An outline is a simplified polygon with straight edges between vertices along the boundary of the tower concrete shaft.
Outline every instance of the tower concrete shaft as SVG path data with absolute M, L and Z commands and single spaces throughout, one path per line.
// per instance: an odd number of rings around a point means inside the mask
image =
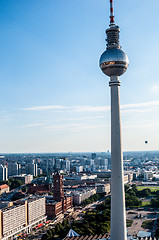
M 128 67 L 129 61 L 127 55 L 121 49 L 119 42 L 119 34 L 120 30 L 118 26 L 114 23 L 113 4 L 113 0 L 110 0 L 110 23 L 109 27 L 106 31 L 107 38 L 106 41 L 107 41 L 106 50 L 102 54 L 100 58 L 100 67 L 104 74 L 110 77 L 109 85 L 111 88 L 111 240 L 127 240 L 126 227 L 125 202 L 124 184 L 123 163 L 123 159 L 121 137 L 120 109 L 119 88 L 120 84 L 119 80 L 119 76 L 124 74 Z
M 124 184 L 123 165 L 122 145 L 121 138 L 121 132 L 120 109 L 120 103 L 119 88 L 120 84 L 118 76 L 111 76 L 110 79 L 109 85 L 111 88 L 111 240 L 127 240 L 126 227 L 125 202 Z

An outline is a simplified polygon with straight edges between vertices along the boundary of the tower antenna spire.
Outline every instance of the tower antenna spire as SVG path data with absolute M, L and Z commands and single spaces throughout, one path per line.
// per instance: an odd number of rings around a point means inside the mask
M 113 4 L 113 0 L 110 0 L 110 25 L 114 25 L 115 24 L 114 19 L 114 13 Z

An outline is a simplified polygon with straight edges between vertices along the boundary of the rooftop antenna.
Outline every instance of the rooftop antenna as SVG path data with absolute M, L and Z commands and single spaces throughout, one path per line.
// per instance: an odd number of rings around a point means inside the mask
M 114 16 L 113 2 L 113 0 L 110 0 L 110 26 L 113 25 L 115 25 Z

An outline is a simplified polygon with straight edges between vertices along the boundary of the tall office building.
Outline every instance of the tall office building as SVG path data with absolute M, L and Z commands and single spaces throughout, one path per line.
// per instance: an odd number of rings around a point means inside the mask
M 26 174 L 30 174 L 34 176 L 37 176 L 38 175 L 37 168 L 37 164 L 35 163 L 29 163 L 25 165 L 25 170 Z
M 108 159 L 100 159 L 100 165 L 101 169 L 106 170 L 108 169 Z
M 8 176 L 10 177 L 16 175 L 20 175 L 21 173 L 21 164 L 20 164 L 16 162 L 9 162 L 8 165 Z
M 65 171 L 70 172 L 70 161 L 66 159 L 67 160 L 62 160 L 61 163 L 61 169 Z
M 123 163 L 123 159 L 121 137 L 120 110 L 119 89 L 120 83 L 119 78 L 126 70 L 128 66 L 128 59 L 125 53 L 121 50 L 121 46 L 119 44 L 119 31 L 120 33 L 119 27 L 115 24 L 114 20 L 113 7 L 113 0 L 110 0 L 110 23 L 109 27 L 106 31 L 107 38 L 107 42 L 106 51 L 101 55 L 100 60 L 100 67 L 104 74 L 110 77 L 109 85 L 111 88 L 111 240 L 127 240 L 126 227 L 125 200 L 124 186 Z
M 7 166 L 0 165 L 0 181 L 7 181 L 8 179 L 8 170 Z
M 94 165 L 94 160 L 92 159 L 86 159 L 85 161 L 85 165 L 90 165 L 90 166 Z
M 57 171 L 61 170 L 61 161 L 63 160 L 59 159 L 55 159 L 54 166 L 55 171 Z

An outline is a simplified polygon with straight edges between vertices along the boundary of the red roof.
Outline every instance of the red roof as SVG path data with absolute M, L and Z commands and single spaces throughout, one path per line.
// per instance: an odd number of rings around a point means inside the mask
M 2 184 L 4 185 L 0 185 L 0 186 L 1 191 L 3 189 L 8 188 L 10 187 L 6 184 Z

